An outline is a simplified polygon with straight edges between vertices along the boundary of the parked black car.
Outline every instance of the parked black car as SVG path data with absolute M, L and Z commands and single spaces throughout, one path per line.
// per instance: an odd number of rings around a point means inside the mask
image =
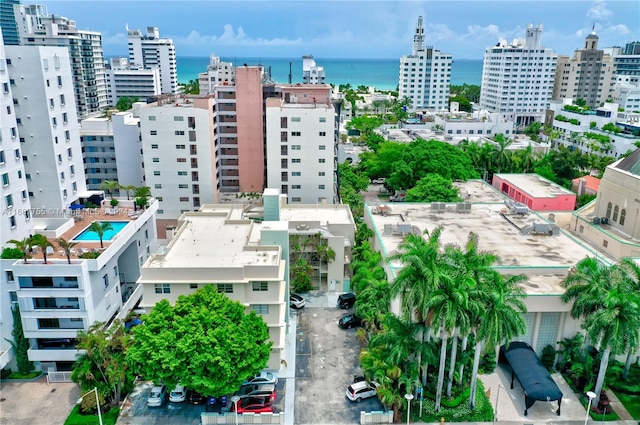
M 355 304 L 356 296 L 354 293 L 347 293 L 339 295 L 337 302 L 337 307 L 343 309 L 347 309 L 351 308 Z
M 350 314 L 343 316 L 338 322 L 339 327 L 343 329 L 347 329 L 360 326 L 362 323 L 362 319 L 354 314 Z
M 194 391 L 190 391 L 188 395 L 188 401 L 192 404 L 197 405 L 204 404 L 206 400 L 206 398 L 200 394 Z

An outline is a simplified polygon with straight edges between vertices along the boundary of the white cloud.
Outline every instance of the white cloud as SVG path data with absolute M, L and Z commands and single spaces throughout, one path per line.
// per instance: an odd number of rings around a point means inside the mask
M 613 15 L 613 11 L 609 10 L 604 0 L 595 0 L 592 5 L 588 10 L 586 14 L 588 18 L 593 20 L 608 21 Z
M 193 29 L 187 36 L 167 36 L 173 39 L 176 45 L 196 46 L 209 45 L 213 44 L 229 46 L 262 47 L 285 46 L 290 46 L 301 45 L 304 41 L 300 38 L 293 39 L 281 38 L 253 38 L 246 34 L 243 28 L 239 26 L 234 30 L 232 25 L 226 23 L 222 34 L 218 35 L 204 35 Z

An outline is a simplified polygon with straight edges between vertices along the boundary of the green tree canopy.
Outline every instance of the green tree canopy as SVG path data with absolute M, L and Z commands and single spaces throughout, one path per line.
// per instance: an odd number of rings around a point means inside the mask
M 375 128 L 380 126 L 385 122 L 382 118 L 375 116 L 362 115 L 362 116 L 352 118 L 346 126 L 347 129 L 356 129 L 360 131 L 363 135 L 367 136 L 371 134 Z
M 471 103 L 466 97 L 462 96 L 457 96 L 450 98 L 450 102 L 458 102 L 459 104 L 459 110 L 465 112 L 469 112 L 469 113 L 473 112 L 473 108 Z
M 271 350 L 268 328 L 264 320 L 253 311 L 247 314 L 243 305 L 219 293 L 214 285 L 207 285 L 188 296 L 180 296 L 173 307 L 167 300 L 159 301 L 149 315 L 143 317 L 144 324 L 132 328 L 133 342 L 126 354 L 127 360 L 136 371 L 146 378 L 172 387 L 180 383 L 206 396 L 216 396 L 231 393 L 238 389 L 242 381 L 259 372 L 266 366 Z
M 480 86 L 476 85 L 470 85 L 466 84 L 460 85 L 450 85 L 450 93 L 456 96 L 465 97 L 468 101 L 477 103 L 480 99 L 480 94 L 481 90 Z
M 452 181 L 437 174 L 428 174 L 420 179 L 415 186 L 407 191 L 405 200 L 408 202 L 455 202 L 460 200 L 459 195 L 459 189 L 452 185 Z
M 126 111 L 131 109 L 133 104 L 133 103 L 138 102 L 140 101 L 139 97 L 129 97 L 125 96 L 119 98 L 115 108 L 119 110 L 120 111 Z

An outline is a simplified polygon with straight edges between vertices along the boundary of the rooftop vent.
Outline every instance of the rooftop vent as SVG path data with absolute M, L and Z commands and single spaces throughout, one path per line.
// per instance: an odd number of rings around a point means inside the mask
M 309 226 L 305 224 L 299 224 L 301 225 L 297 225 L 296 228 L 298 230 L 309 230 Z

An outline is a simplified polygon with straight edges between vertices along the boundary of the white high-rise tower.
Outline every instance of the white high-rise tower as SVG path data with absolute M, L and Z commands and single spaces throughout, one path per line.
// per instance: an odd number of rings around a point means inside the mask
M 178 92 L 178 86 L 176 56 L 175 48 L 172 39 L 160 38 L 158 27 L 147 27 L 147 32 L 144 36 L 140 30 L 129 30 L 127 27 L 128 38 L 129 60 L 132 65 L 139 65 L 147 69 L 159 68 L 160 72 L 161 89 L 162 93 L 168 93 L 173 94 Z
M 526 39 L 517 39 L 510 43 L 501 38 L 495 46 L 488 47 L 485 51 L 483 66 L 480 108 L 501 113 L 505 119 L 509 119 L 515 122 L 520 127 L 528 125 L 535 120 L 540 120 L 548 107 L 552 97 L 556 67 L 558 55 L 550 49 L 541 47 L 542 25 L 535 27 L 529 25 L 526 31 Z
M 417 110 L 423 109 L 446 110 L 448 106 L 452 59 L 451 55 L 442 53 L 431 46 L 425 46 L 425 39 L 423 19 L 420 15 L 413 39 L 413 50 L 411 55 L 400 57 L 399 84 L 399 97 L 410 99 L 412 109 Z

